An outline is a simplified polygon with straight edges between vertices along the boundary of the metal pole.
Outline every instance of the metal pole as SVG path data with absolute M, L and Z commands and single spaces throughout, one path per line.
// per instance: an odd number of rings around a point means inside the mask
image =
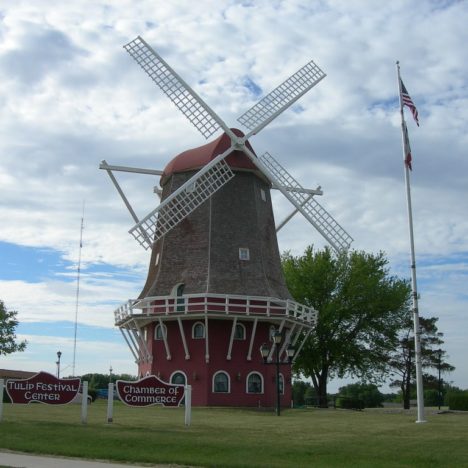
M 417 419 L 416 423 L 423 423 L 427 421 L 424 418 L 424 404 L 423 387 L 422 372 L 421 351 L 418 300 L 416 273 L 416 266 L 414 242 L 412 213 L 410 183 L 410 179 L 409 168 L 404 161 L 407 208 L 410 243 L 411 273 L 413 308 L 414 335 L 415 345 L 416 384 L 417 390 Z M 403 110 L 401 83 L 399 62 L 396 61 L 399 92 L 400 110 L 402 130 L 403 148 L 403 158 L 405 162 L 406 155 L 405 124 Z
M 60 378 L 60 365 L 61 353 L 62 355 L 61 351 L 58 351 L 57 354 L 58 359 L 56 363 L 57 365 L 57 378 Z
M 279 363 L 280 365 L 279 358 L 279 345 L 276 345 L 276 382 L 277 402 L 277 416 L 280 416 L 280 394 L 279 375 Z
M 72 375 L 75 376 L 76 352 L 77 338 L 78 316 L 80 285 L 81 263 L 82 247 L 83 243 L 82 241 L 83 237 L 84 221 L 84 217 L 85 203 L 83 200 L 83 208 L 82 212 L 80 232 L 79 253 L 77 272 L 76 298 L 75 305 L 75 311 L 74 334 L 73 356 L 72 367 Z

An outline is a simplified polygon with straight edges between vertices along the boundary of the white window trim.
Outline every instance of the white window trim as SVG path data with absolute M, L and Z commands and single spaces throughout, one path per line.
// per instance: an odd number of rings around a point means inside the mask
M 231 380 L 230 376 L 228 372 L 223 370 L 220 370 L 213 374 L 212 381 L 212 393 L 221 394 L 227 394 L 231 393 Z M 228 386 L 227 392 L 219 392 L 215 391 L 215 379 L 218 374 L 223 374 L 227 376 L 227 380 Z
M 241 338 L 236 338 L 235 333 L 234 334 L 234 340 L 239 341 L 244 341 L 246 340 L 247 332 L 246 334 L 246 329 L 245 324 L 237 322 L 239 323 L 236 323 L 236 330 L 239 325 L 243 330 L 243 337 Z
M 206 334 L 206 330 L 204 322 L 198 321 L 192 325 L 192 339 L 205 339 Z M 203 328 L 203 336 L 199 337 L 195 337 L 195 328 L 197 325 L 201 325 Z
M 251 395 L 262 394 L 264 393 L 264 380 L 263 376 L 260 372 L 256 371 L 253 371 L 249 373 L 246 378 L 246 393 Z M 254 374 L 256 374 L 260 376 L 261 380 L 261 391 L 259 392 L 249 392 L 249 378 Z
M 161 341 L 163 341 L 165 336 L 167 339 L 167 326 L 163 324 L 162 325 L 158 323 L 155 327 L 154 330 L 154 340 Z M 158 328 L 161 328 L 162 326 L 162 334 L 161 338 L 158 338 L 157 336 L 157 332 Z
M 179 373 L 183 375 L 184 375 L 185 381 L 185 385 L 188 385 L 188 381 L 186 373 L 181 370 L 176 370 L 170 375 L 169 382 L 170 383 L 172 383 L 172 379 L 175 374 Z

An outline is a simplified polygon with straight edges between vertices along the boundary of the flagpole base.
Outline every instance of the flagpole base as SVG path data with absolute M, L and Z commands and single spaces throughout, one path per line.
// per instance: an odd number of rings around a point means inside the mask
M 415 423 L 418 424 L 422 424 L 427 423 L 427 420 L 416 420 Z

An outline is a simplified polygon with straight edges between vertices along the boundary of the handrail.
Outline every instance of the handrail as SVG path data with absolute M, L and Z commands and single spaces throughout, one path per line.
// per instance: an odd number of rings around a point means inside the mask
M 116 326 L 127 319 L 148 316 L 174 315 L 178 316 L 196 314 L 225 315 L 263 316 L 270 317 L 288 317 L 312 325 L 316 325 L 317 311 L 311 307 L 308 307 L 289 299 L 280 299 L 272 297 L 199 293 L 180 296 L 159 296 L 147 297 L 140 300 L 130 299 L 114 311 Z M 141 312 L 136 312 L 135 309 L 141 309 Z

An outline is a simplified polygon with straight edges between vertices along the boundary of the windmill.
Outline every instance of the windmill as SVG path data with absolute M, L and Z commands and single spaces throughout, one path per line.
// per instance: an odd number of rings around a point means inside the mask
M 337 251 L 349 248 L 352 239 L 314 197 L 322 194 L 320 187 L 306 190 L 269 152 L 257 157 L 248 140 L 257 134 L 326 76 L 313 61 L 309 62 L 237 119 L 248 132 L 229 127 L 140 36 L 123 47 L 206 139 L 219 132 L 218 138 L 198 148 L 183 152 L 170 161 L 163 171 L 110 165 L 104 160 L 99 167 L 107 171 L 135 222 L 129 232 L 144 248 L 152 251 L 147 281 L 138 299 L 129 301 L 115 312 L 115 319 L 139 366 L 140 374 L 155 373 L 176 383 L 190 382 L 193 387 L 193 404 L 268 405 L 273 397 L 265 384 L 271 372 L 259 364 L 254 351 L 276 331 L 283 336 L 281 344 L 271 346 L 270 360 L 278 345 L 282 364 L 282 386 L 286 403 L 290 392 L 290 367 L 285 357 L 290 344 L 296 347 L 296 358 L 316 324 L 316 310 L 292 301 L 282 275 L 276 233 L 298 211 Z M 161 204 L 140 220 L 116 180 L 113 171 L 126 171 L 161 176 Z M 279 190 L 293 205 L 293 212 L 275 228 L 269 189 Z

